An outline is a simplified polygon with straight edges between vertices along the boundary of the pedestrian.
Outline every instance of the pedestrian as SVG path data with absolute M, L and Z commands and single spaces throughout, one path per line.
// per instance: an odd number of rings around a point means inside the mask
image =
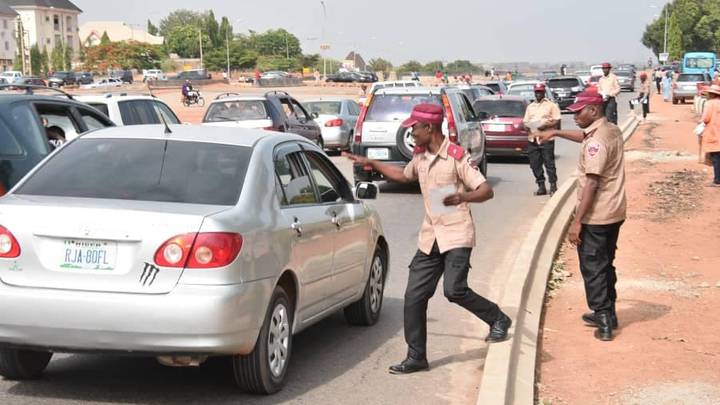
M 574 218 L 568 232 L 568 240 L 577 247 L 581 272 L 584 281 L 587 303 L 592 312 L 582 315 L 582 320 L 596 328 L 595 337 L 604 341 L 613 340 L 613 329 L 617 329 L 618 323 L 616 308 L 617 295 L 615 286 L 617 281 L 616 269 L 614 263 L 620 229 L 626 217 L 625 173 L 624 168 L 624 143 L 621 130 L 605 118 L 604 100 L 598 93 L 584 92 L 579 94 L 574 104 L 567 108 L 575 114 L 575 122 L 583 130 L 550 130 L 538 135 L 543 143 L 559 136 L 582 144 L 578 167 L 577 190 L 577 204 Z
M 260 86 L 261 80 L 261 75 L 259 70 L 257 68 L 254 73 L 255 86 Z
M 321 75 L 318 69 L 315 69 L 313 73 L 315 83 L 317 84 L 321 81 L 320 80 Z
M 665 73 L 662 79 L 663 99 L 666 103 L 667 102 L 671 101 L 672 97 L 672 71 L 668 70 Z
M 505 81 L 508 82 L 512 82 L 513 78 L 513 77 L 512 73 L 508 71 L 505 76 Z
M 542 144 L 538 143 L 534 134 L 541 131 L 558 127 L 561 119 L 561 112 L 557 104 L 546 98 L 546 87 L 543 83 L 539 83 L 534 86 L 535 100 L 527 106 L 523 122 L 528 131 L 528 159 L 537 184 L 538 188 L 534 195 L 538 196 L 547 195 L 548 193 L 545 182 L 545 170 L 550 184 L 550 195 L 554 194 L 557 190 L 557 177 L 555 163 L 554 148 L 555 144 L 553 140 Z
M 404 301 L 404 335 L 409 348 L 407 356 L 401 363 L 391 366 L 389 371 L 394 374 L 405 374 L 428 369 L 426 346 L 427 332 L 427 306 L 442 276 L 444 294 L 448 300 L 463 307 L 488 324 L 491 329 L 484 341 L 492 343 L 505 340 L 512 321 L 496 304 L 478 295 L 469 288 L 467 282 L 472 248 L 475 244 L 475 231 L 469 203 L 480 203 L 493 198 L 493 190 L 479 170 L 471 165 L 463 148 L 449 141 L 442 132 L 444 113 L 442 107 L 434 104 L 419 104 L 414 107 L 410 117 L 401 124 L 404 128 L 412 128 L 412 136 L 416 145 L 413 158 L 404 169 L 360 156 L 344 154 L 358 165 L 370 166 L 390 180 L 402 183 L 419 181 L 425 207 L 425 217 L 418 236 L 418 250 L 409 267 L 409 274 Z
M 439 70 L 437 70 L 435 74 L 436 83 L 437 85 L 441 85 L 443 82 L 443 73 Z
M 564 76 L 567 75 L 567 66 L 566 64 L 562 64 L 560 68 L 560 75 Z
M 637 99 L 638 104 L 642 105 L 643 120 L 645 120 L 649 112 L 650 99 L 651 87 L 650 82 L 648 79 L 647 73 L 641 71 L 640 78 L 640 93 Z
M 660 95 L 661 93 L 661 85 L 664 75 L 664 70 L 662 70 L 658 68 L 655 73 L 655 81 L 657 90 L 657 94 Z
M 605 115 L 610 122 L 617 125 L 618 121 L 617 110 L 617 104 L 616 97 L 620 94 L 621 90 L 617 76 L 611 72 L 612 67 L 610 63 L 603 63 L 602 66 L 603 76 L 600 77 L 598 84 L 598 93 L 603 96 L 605 103 L 605 109 L 606 107 Z
M 720 85 L 714 83 L 706 91 L 708 98 L 703 111 L 702 120 L 705 124 L 705 128 L 702 134 L 702 151 L 704 154 L 706 164 L 712 165 L 714 173 L 713 181 L 708 185 L 714 187 L 720 187 Z

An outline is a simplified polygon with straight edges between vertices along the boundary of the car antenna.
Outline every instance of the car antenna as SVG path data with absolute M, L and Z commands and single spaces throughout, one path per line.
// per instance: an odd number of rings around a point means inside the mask
M 160 119 L 161 119 L 164 125 L 164 133 L 167 135 L 173 134 L 162 112 L 159 112 Z

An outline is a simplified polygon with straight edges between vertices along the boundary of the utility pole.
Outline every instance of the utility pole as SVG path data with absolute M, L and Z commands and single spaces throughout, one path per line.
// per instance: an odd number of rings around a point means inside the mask
M 289 47 L 288 38 L 288 34 L 289 33 L 285 32 L 286 51 L 286 59 L 289 59 Z
M 667 53 L 667 49 L 668 29 L 668 5 L 666 5 L 665 8 L 665 22 L 664 41 L 664 49 L 663 53 Z
M 202 37 L 202 33 L 200 28 L 198 28 L 200 52 L 200 69 L 204 69 L 203 58 L 203 52 Z
M 326 7 L 324 1 L 320 1 L 323 11 L 323 20 L 321 26 L 321 49 L 323 56 L 323 79 L 326 80 L 327 78 L 327 67 L 326 52 L 328 47 L 325 43 L 325 34 L 326 12 Z
M 230 62 L 229 55 L 230 57 L 229 44 L 229 29 L 226 29 L 226 47 L 227 67 L 227 74 L 228 82 L 231 78 L 230 73 Z

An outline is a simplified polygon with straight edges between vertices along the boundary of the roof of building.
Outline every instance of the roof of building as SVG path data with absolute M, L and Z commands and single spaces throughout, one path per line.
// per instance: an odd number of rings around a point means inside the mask
M 68 0 L 2 0 L 2 3 L 6 3 L 12 7 L 19 7 L 23 6 L 28 7 L 40 7 L 53 8 L 81 12 L 83 11 L 70 1 Z
M 0 15 L 11 15 L 16 16 L 17 12 L 10 7 L 5 0 L 0 0 Z
M 164 41 L 163 36 L 155 36 L 148 33 L 144 30 L 137 28 L 122 21 L 92 21 L 82 24 L 79 28 L 79 35 L 83 43 L 89 41 L 92 46 L 99 43 L 104 33 L 107 33 L 110 40 L 114 42 L 125 41 L 134 41 L 157 45 L 162 45 Z

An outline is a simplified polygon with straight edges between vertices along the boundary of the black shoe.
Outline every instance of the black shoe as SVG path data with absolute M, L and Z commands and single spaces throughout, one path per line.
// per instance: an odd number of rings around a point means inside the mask
M 589 312 L 582 315 L 582 320 L 590 326 L 597 327 L 598 325 L 595 312 Z M 611 311 L 610 316 L 611 325 L 613 329 L 618 329 L 618 322 L 617 317 L 614 311 Z
M 389 372 L 392 374 L 408 374 L 420 371 L 426 371 L 429 369 L 429 365 L 426 359 L 421 360 L 415 359 L 411 357 L 408 357 L 400 363 L 389 367 Z
M 557 192 L 558 188 L 557 187 L 557 183 L 550 183 L 550 185 L 549 194 L 552 195 L 556 192 Z
M 597 325 L 597 329 L 594 334 L 596 338 L 602 341 L 613 341 L 613 329 L 611 323 L 610 316 L 610 312 L 602 312 L 597 314 L 596 315 Z
M 485 339 L 486 342 L 490 343 L 494 343 L 501 342 L 507 339 L 508 335 L 508 330 L 512 324 L 512 320 L 508 316 L 503 313 L 501 313 L 498 319 L 491 325 L 489 333 Z
M 537 191 L 534 192 L 535 197 L 536 196 L 540 196 L 547 195 L 547 190 L 544 184 L 539 184 L 538 187 Z

